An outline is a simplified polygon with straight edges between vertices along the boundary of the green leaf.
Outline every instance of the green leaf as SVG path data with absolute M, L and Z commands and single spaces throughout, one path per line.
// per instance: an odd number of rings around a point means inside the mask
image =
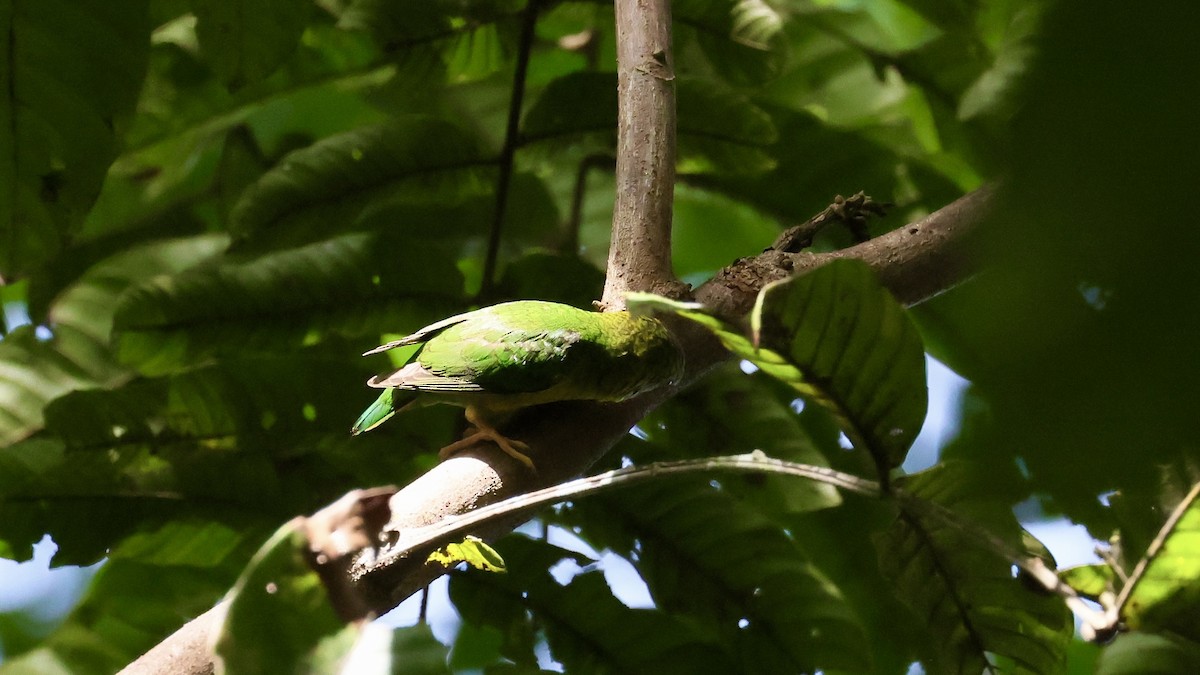
M 273 351 L 287 344 L 294 348 L 317 343 L 334 336 L 372 336 L 433 320 L 461 293 L 462 279 L 452 262 L 435 250 L 412 256 L 398 266 L 395 251 L 405 240 L 369 234 L 351 234 L 301 247 L 253 257 L 227 256 L 217 264 L 197 268 L 176 276 L 158 278 L 126 293 L 117 309 L 115 320 L 117 351 L 123 362 L 134 364 L 146 374 L 159 374 L 214 353 Z
M 195 239 L 161 242 L 123 252 L 97 264 L 53 300 L 46 317 L 50 332 L 49 340 L 32 326 L 26 326 L 6 336 L 0 344 L 0 444 L 11 443 L 26 437 L 42 427 L 44 406 L 70 391 L 100 386 L 111 386 L 127 375 L 115 362 L 109 348 L 111 321 L 118 296 L 132 284 L 155 275 L 177 271 L 213 254 L 222 244 L 221 238 L 203 237 Z M 35 288 L 40 276 L 33 279 Z
M 1149 633 L 1134 632 L 1121 635 L 1102 651 L 1096 666 L 1095 675 L 1175 675 L 1197 671 L 1200 667 L 1200 644 L 1176 637 Z
M 867 671 L 871 666 L 863 655 L 865 638 L 861 626 L 835 586 L 811 563 L 778 525 L 710 482 L 674 480 L 647 488 L 635 488 L 573 504 L 564 515 L 568 522 L 582 524 L 581 534 L 598 548 L 606 546 L 631 559 L 645 580 L 657 606 L 678 616 L 687 616 L 714 631 L 722 642 L 728 645 L 745 672 L 809 672 L 820 669 Z
M 271 466 L 262 457 L 194 446 L 126 449 L 122 452 L 71 452 L 60 441 L 37 438 L 0 449 L 0 506 L 6 517 L 0 521 L 0 537 L 20 559 L 30 556 L 33 544 L 49 533 L 59 546 L 55 564 L 92 564 L 108 553 L 121 539 L 140 528 L 155 527 L 172 518 L 192 516 L 217 517 L 230 524 L 243 525 L 249 520 L 280 512 L 280 488 Z M 88 514 L 88 519 L 80 519 L 81 509 Z
M 533 666 L 531 630 L 525 612 L 532 611 L 543 628 L 553 656 L 571 672 L 644 672 L 667 673 L 731 672 L 731 664 L 711 637 L 690 623 L 661 611 L 629 609 L 614 597 L 600 572 L 581 573 L 564 586 L 554 581 L 547 570 L 564 558 L 578 561 L 578 554 L 519 536 L 508 536 L 496 544 L 508 565 L 509 573 L 501 575 L 472 571 L 453 574 L 450 585 L 450 597 L 467 622 L 496 627 L 510 638 L 508 649 L 512 652 L 514 636 L 524 635 L 525 654 L 505 653 L 510 659 Z
M 299 672 L 311 667 L 324 665 L 318 672 L 333 672 L 328 668 L 338 663 L 351 648 L 360 629 L 353 624 L 347 625 L 336 615 L 322 581 L 303 556 L 309 543 L 300 526 L 293 521 L 279 529 L 259 550 L 227 597 L 228 604 L 221 615 L 213 649 L 226 673 Z
M 37 649 L 1 666 L 0 672 L 68 673 L 72 675 L 101 675 L 118 671 L 178 628 L 183 617 L 197 617 L 211 607 L 229 587 L 252 552 L 255 541 L 270 530 L 261 524 L 242 523 L 236 528 L 198 520 L 169 523 L 142 532 L 128 543 L 112 545 L 110 558 L 98 568 L 78 606 Z
M 920 625 L 927 626 L 932 657 L 927 664 L 934 673 L 997 672 L 988 662 L 989 653 L 1013 660 L 1015 673 L 1060 673 L 1065 665 L 1066 649 L 1074 632 L 1071 614 L 1057 596 L 1032 590 L 1013 575 L 1011 564 L 992 551 L 982 549 L 968 533 L 939 521 L 907 512 L 900 515 L 891 528 L 875 537 L 881 570 L 893 582 L 896 595 L 913 610 Z M 1045 548 L 1021 530 L 1003 495 L 989 494 L 992 478 L 966 462 L 946 462 L 896 482 L 917 498 L 930 500 L 967 519 L 967 528 L 982 528 L 1027 555 L 1044 555 Z
M 832 411 L 853 444 L 870 452 L 882 474 L 901 463 L 925 419 L 927 396 L 924 353 L 915 325 L 866 264 L 853 260 L 837 260 L 813 272 L 767 285 L 759 295 L 752 317 L 752 331 L 758 348 L 756 362 L 764 371 L 792 385 L 795 389 Z
M 709 327 L 728 349 L 832 412 L 855 447 L 869 451 L 883 476 L 901 463 L 924 421 L 927 403 L 924 355 L 918 333 L 910 318 L 863 262 L 840 259 L 802 276 L 771 283 L 759 295 L 751 320 L 751 338 L 721 320 L 704 314 L 698 305 L 675 302 L 642 294 L 632 294 L 626 299 L 630 307 L 673 312 Z
M 1144 572 L 1139 575 L 1137 568 L 1129 582 L 1133 588 L 1122 592 L 1128 598 L 1120 608 L 1121 617 L 1131 629 L 1162 630 L 1169 631 L 1193 640 L 1200 641 L 1200 623 L 1197 618 L 1200 607 L 1200 499 L 1200 484 L 1198 482 L 1175 509 L 1143 560 Z
M 1114 591 L 1115 573 L 1110 565 L 1098 563 L 1060 569 L 1058 573 L 1060 580 L 1081 595 L 1092 600 L 1098 600 L 1101 594 Z
M 342 228 L 364 212 L 366 207 L 382 198 L 396 199 L 397 194 L 430 195 L 462 194 L 491 171 L 491 160 L 482 153 L 476 140 L 451 123 L 431 117 L 409 116 L 384 125 L 366 127 L 326 138 L 306 148 L 293 152 L 246 190 L 231 214 L 231 228 L 242 237 L 258 236 L 269 230 L 307 229 L 309 240 Z
M 310 3 L 305 0 L 199 0 L 195 3 L 196 33 L 204 58 L 231 90 L 267 77 L 294 51 L 307 22 Z
M 494 549 L 481 539 L 474 536 L 467 536 L 464 541 L 452 543 L 431 553 L 427 559 L 426 563 L 436 563 L 448 568 L 463 562 L 478 570 L 495 573 L 501 573 L 506 571 L 503 559 Z
M 119 134 L 133 108 L 144 76 L 149 45 L 146 0 L 113 3 L 102 0 L 46 0 L 35 2 L 9 2 L 0 14 L 0 278 L 12 279 L 54 257 L 71 231 L 77 227 L 94 201 L 118 147 Z

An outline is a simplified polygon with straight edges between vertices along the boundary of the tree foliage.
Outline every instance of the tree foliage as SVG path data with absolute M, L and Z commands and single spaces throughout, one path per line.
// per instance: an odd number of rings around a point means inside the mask
M 918 660 L 928 672 L 1187 672 L 1200 666 L 1196 432 L 1198 305 L 1200 236 L 1186 204 L 1200 170 L 1190 27 L 1200 16 L 1186 3 L 1025 3 L 1006 0 L 678 0 L 672 4 L 679 136 L 672 263 L 683 280 L 698 284 L 737 257 L 757 254 L 781 232 L 858 189 L 895 205 L 870 233 L 893 231 L 989 181 L 999 184 L 995 209 L 973 248 L 979 277 L 908 312 L 863 267 L 848 260 L 767 288 L 743 324 L 660 298 L 643 300 L 707 325 L 754 373 L 729 364 L 655 410 L 598 467 L 763 450 L 768 455 L 856 474 L 951 512 L 954 521 L 792 478 L 731 476 L 659 480 L 545 511 L 540 519 L 632 564 L 654 606 L 623 605 L 585 551 L 513 534 L 494 543 L 508 572 L 453 571 L 449 594 L 465 626 L 447 646 L 424 628 L 342 627 L 285 523 L 357 487 L 406 483 L 432 465 L 457 428 L 453 410 L 422 409 L 351 440 L 348 426 L 374 396 L 362 383 L 388 362 L 358 353 L 485 299 L 544 298 L 585 306 L 599 296 L 612 214 L 617 41 L 611 4 L 567 1 L 199 0 L 14 0 L 0 4 L 0 297 L 6 318 L 0 348 L 0 556 L 23 561 L 47 532 L 59 546 L 56 565 L 103 564 L 72 612 L 46 636 L 35 613 L 0 610 L 1 672 L 114 672 L 233 590 L 218 648 L 230 671 L 260 672 L 264 659 L 327 672 L 345 656 L 403 672 L 537 672 L 548 655 L 572 672 L 905 672 Z M 1063 600 L 1011 568 L 1013 561 L 1053 561 L 1013 513 L 1066 516 L 1111 548 L 1108 562 L 1061 572 L 1066 584 L 1108 605 L 1120 634 L 1100 651 L 1082 646 Z M 900 470 L 926 409 L 922 348 L 970 379 L 959 431 L 933 468 L 907 476 Z M 514 78 L 526 83 L 516 138 L 505 138 Z M 845 247 L 851 237 L 831 227 L 816 238 L 817 251 Z M 484 278 L 488 241 L 500 225 L 497 278 Z M 534 12 L 533 42 L 522 45 L 521 24 Z

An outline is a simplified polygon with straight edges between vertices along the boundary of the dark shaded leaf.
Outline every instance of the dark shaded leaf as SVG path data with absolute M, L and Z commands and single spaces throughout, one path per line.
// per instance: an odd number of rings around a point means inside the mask
M 416 328 L 446 312 L 462 290 L 461 276 L 451 261 L 433 251 L 407 256 L 404 265 L 396 265 L 395 248 L 404 246 L 404 240 L 365 234 L 352 234 L 295 249 L 279 251 L 254 258 L 226 258 L 218 264 L 192 270 L 175 277 L 161 277 L 124 295 L 115 317 L 117 349 L 122 360 L 149 374 L 160 374 L 214 353 L 270 351 L 285 343 L 294 347 L 315 344 L 334 335 L 365 337 L 409 327 Z
M 144 76 L 149 45 L 146 0 L 116 4 L 102 0 L 47 0 L 11 5 L 0 15 L 0 187 L 0 278 L 13 279 L 53 257 L 93 204 L 119 145 L 118 131 L 131 113 Z
M 467 622 L 479 625 L 490 625 L 507 634 L 521 633 L 527 609 L 535 614 L 545 631 L 553 656 L 572 672 L 627 672 L 694 673 L 711 669 L 728 673 L 729 662 L 712 638 L 689 623 L 657 610 L 630 610 L 613 597 L 600 572 L 584 572 L 562 586 L 549 577 L 548 568 L 562 559 L 579 559 L 577 554 L 518 536 L 509 536 L 496 545 L 508 564 L 509 573 L 501 575 L 470 571 L 453 576 L 450 587 L 451 598 Z M 532 657 L 532 642 L 526 644 Z
M 707 481 L 672 481 L 647 488 L 630 488 L 608 497 L 593 498 L 572 505 L 563 516 L 569 522 L 582 525 L 583 536 L 598 547 L 609 547 L 632 560 L 643 576 L 658 607 L 677 615 L 693 617 L 727 644 L 744 672 L 804 672 L 820 669 L 869 671 L 862 649 L 864 637 L 858 621 L 837 590 L 773 522 Z
M 199 0 L 195 3 L 196 29 L 203 56 L 230 89 L 237 89 L 267 77 L 294 51 L 306 24 L 310 3 L 305 0 Z
M 683 0 L 673 5 L 673 17 L 684 39 L 694 39 L 704 54 L 710 67 L 731 83 L 739 85 L 761 84 L 775 77 L 781 72 L 787 57 L 787 44 L 781 31 L 783 19 L 771 5 L 761 0 Z
M 412 194 L 462 194 L 491 169 L 491 160 L 483 154 L 476 140 L 448 121 L 412 115 L 385 125 L 368 127 L 326 138 L 307 148 L 293 152 L 246 190 L 231 214 L 231 227 L 241 237 L 251 237 L 275 230 L 274 236 L 285 236 L 288 229 L 308 230 L 307 239 L 344 229 L 373 202 L 385 197 L 394 198 L 406 189 Z
M 993 552 L 981 548 L 967 533 L 938 521 L 909 512 L 901 514 L 891 529 L 876 536 L 881 570 L 893 582 L 896 595 L 913 609 L 920 624 L 928 627 L 932 657 L 927 663 L 932 673 L 997 672 L 989 663 L 989 653 L 1013 660 L 1013 673 L 1060 673 L 1065 666 L 1066 648 L 1074 632 L 1071 614 L 1057 596 L 1029 589 L 1015 577 L 1010 564 Z M 933 501 L 968 519 L 968 527 L 981 527 L 1028 555 L 1046 556 L 1045 549 L 1028 534 L 1023 533 L 1001 495 L 989 494 L 994 478 L 963 462 L 947 462 L 897 482 L 916 497 Z

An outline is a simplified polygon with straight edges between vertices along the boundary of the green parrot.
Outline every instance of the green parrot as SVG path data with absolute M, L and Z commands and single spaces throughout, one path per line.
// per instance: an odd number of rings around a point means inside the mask
M 353 425 L 352 435 L 371 430 L 396 413 L 414 407 L 442 403 L 463 406 L 476 433 L 441 450 L 444 457 L 481 439 L 489 440 L 533 470 L 533 462 L 522 452 L 528 445 L 502 436 L 495 428 L 521 408 L 563 400 L 621 401 L 680 378 L 684 361 L 678 346 L 663 324 L 650 317 L 621 312 L 597 313 L 558 303 L 539 301 L 513 301 L 454 316 L 430 325 L 410 335 L 366 352 L 365 356 L 407 345 L 421 345 L 402 367 L 387 375 L 370 378 L 368 386 L 386 389 Z

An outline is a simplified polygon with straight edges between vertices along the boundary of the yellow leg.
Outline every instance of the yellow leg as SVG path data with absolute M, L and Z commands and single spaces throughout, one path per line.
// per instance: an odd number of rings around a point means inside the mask
M 472 407 L 466 407 L 465 417 L 475 430 L 472 434 L 441 449 L 438 455 L 443 459 L 482 440 L 490 441 L 507 454 L 517 460 L 536 473 L 536 469 L 532 461 L 523 451 L 528 451 L 530 447 L 526 443 L 505 437 L 494 427 L 483 420 Z

